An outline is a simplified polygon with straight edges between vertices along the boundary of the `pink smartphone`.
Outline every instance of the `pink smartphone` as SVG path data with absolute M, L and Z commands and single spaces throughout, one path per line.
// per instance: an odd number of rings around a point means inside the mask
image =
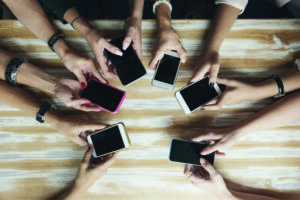
M 107 84 L 92 79 L 88 81 L 87 86 L 83 91 L 81 95 L 82 98 L 85 98 L 89 100 L 95 105 L 101 108 L 101 109 L 111 113 L 114 114 L 118 112 L 126 96 L 126 92 L 124 91 Z

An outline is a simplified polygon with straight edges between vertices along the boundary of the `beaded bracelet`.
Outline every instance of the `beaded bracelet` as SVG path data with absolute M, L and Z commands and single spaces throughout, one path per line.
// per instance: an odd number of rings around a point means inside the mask
M 16 57 L 11 60 L 10 61 L 7 66 L 5 72 L 5 80 L 11 84 L 16 86 L 18 85 L 15 80 L 16 79 L 16 75 L 18 70 L 23 63 L 27 62 L 27 60 L 23 58 L 17 57 Z
M 84 18 L 82 17 L 84 16 L 80 15 L 76 17 L 75 17 L 70 24 L 71 25 L 73 29 L 78 30 L 73 26 L 75 25 L 73 25 L 76 20 L 80 18 Z
M 170 10 L 170 14 L 172 11 L 172 6 L 168 0 L 157 0 L 153 5 L 153 12 L 155 16 L 156 14 L 155 10 L 156 8 L 156 7 L 162 3 L 166 4 L 169 8 Z

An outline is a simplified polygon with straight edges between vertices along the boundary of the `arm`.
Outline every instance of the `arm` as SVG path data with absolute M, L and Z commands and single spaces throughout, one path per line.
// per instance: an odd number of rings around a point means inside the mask
M 247 193 L 234 191 L 227 188 L 226 184 L 223 178 L 214 168 L 210 163 L 205 160 L 206 159 L 200 158 L 200 162 L 202 166 L 188 165 L 185 166 L 184 173 L 187 178 L 196 186 L 208 192 L 216 197 L 217 199 L 222 200 L 279 200 L 274 198 L 261 195 Z
M 117 157 L 116 153 L 108 155 L 109 156 L 104 156 L 104 160 L 96 164 L 91 164 L 92 160 L 92 156 L 93 148 L 91 145 L 90 148 L 86 151 L 79 168 L 77 174 L 74 184 L 64 193 L 56 200 L 77 200 L 82 199 L 82 198 L 90 187 L 101 177 L 105 174 L 108 169 L 115 161 Z
M 32 32 L 39 38 L 48 44 L 48 41 L 52 35 L 58 32 L 56 28 L 53 25 L 48 19 L 40 4 L 35 0 L 5 0 L 3 1 L 21 22 Z M 80 55 L 74 51 L 66 44 L 64 40 L 60 39 L 55 43 L 54 48 L 55 51 L 64 64 L 70 71 L 74 73 L 82 85 L 82 88 L 86 86 L 87 79 L 90 78 L 90 74 L 101 81 L 106 81 L 100 74 L 96 69 L 92 59 L 84 57 Z
M 79 82 L 71 79 L 59 78 L 47 73 L 34 65 L 30 63 L 26 62 L 21 65 L 17 72 L 16 77 L 16 83 L 26 85 L 35 88 L 40 89 L 40 90 L 53 95 L 56 95 L 58 99 L 60 99 L 66 106 L 73 107 L 80 110 L 87 111 L 100 111 L 100 109 L 90 105 L 91 103 L 89 100 L 81 98 L 80 96 L 82 89 Z M 5 80 L 5 72 L 7 65 L 14 55 L 1 49 L 0 50 L 0 79 Z
M 179 55 L 183 64 L 186 60 L 186 51 L 182 45 L 180 41 L 179 37 L 175 31 L 172 27 L 171 22 L 171 15 L 169 7 L 164 3 L 160 3 L 156 8 L 155 12 L 157 17 L 158 29 L 155 43 L 152 52 L 152 59 L 149 64 L 149 67 L 153 68 L 153 69 L 157 67 L 157 64 L 159 60 L 163 57 L 165 53 L 172 50 L 177 52 Z
M 245 120 L 230 127 L 223 128 L 219 129 L 207 129 L 203 134 L 193 139 L 199 141 L 205 140 L 209 141 L 212 140 L 213 144 L 205 148 L 200 154 L 204 155 L 208 154 L 217 150 L 223 150 L 233 145 L 242 137 L 252 132 L 260 130 L 277 128 L 291 123 L 300 120 L 300 92 L 298 91 L 276 102 Z
M 218 71 L 219 73 L 219 50 L 222 43 L 226 37 L 230 30 L 233 24 L 237 18 L 241 10 L 233 6 L 226 4 L 221 4 L 217 5 L 217 9 L 212 21 L 204 43 L 204 47 L 195 67 L 196 67 L 195 73 L 189 82 L 195 82 L 203 78 L 206 73 L 210 71 L 210 83 L 216 82 Z
M 231 105 L 243 102 L 258 100 L 274 96 L 278 93 L 278 87 L 274 79 L 268 79 L 264 81 L 254 84 L 249 84 L 245 83 L 235 80 L 219 78 L 217 80 L 218 83 L 224 84 L 227 86 L 225 91 L 222 94 L 218 101 L 214 104 L 203 106 L 204 110 L 217 110 L 226 105 Z M 279 76 L 283 83 L 285 92 L 287 93 L 300 89 L 300 73 L 295 61 L 295 67 L 288 71 L 280 75 Z M 299 59 L 295 60 L 299 62 Z

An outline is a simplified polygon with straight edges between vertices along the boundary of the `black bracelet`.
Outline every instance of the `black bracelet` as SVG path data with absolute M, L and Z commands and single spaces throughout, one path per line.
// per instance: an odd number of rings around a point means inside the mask
M 16 75 L 18 70 L 23 63 L 27 62 L 27 60 L 23 58 L 18 57 L 14 57 L 16 58 L 11 59 L 6 68 L 5 73 L 5 80 L 11 84 L 16 86 L 18 85 L 15 80 L 16 79 Z
M 48 45 L 50 49 L 54 52 L 55 52 L 54 47 L 55 43 L 60 39 L 63 39 L 65 42 L 65 38 L 64 34 L 60 33 L 54 33 L 56 34 L 52 35 L 48 41 Z
M 73 23 L 78 19 L 83 17 L 84 16 L 80 15 L 76 17 L 75 17 L 70 24 L 71 25 L 73 29 L 78 30 L 74 27 Z
M 52 108 L 52 109 L 56 109 L 56 107 L 54 106 L 55 105 L 48 102 L 44 102 L 44 103 L 38 112 L 36 116 L 36 120 L 41 123 L 44 123 L 44 116 L 47 111 Z
M 274 75 L 269 78 L 271 78 L 275 80 L 278 87 L 278 94 L 275 95 L 274 98 L 279 98 L 285 96 L 284 84 L 283 83 L 281 79 L 279 79 L 281 78 L 275 75 Z

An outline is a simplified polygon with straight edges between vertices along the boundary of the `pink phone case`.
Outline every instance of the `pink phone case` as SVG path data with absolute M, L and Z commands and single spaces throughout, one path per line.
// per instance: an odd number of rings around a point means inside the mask
M 88 82 L 91 80 L 93 80 L 100 83 L 110 87 L 114 89 L 118 90 L 124 93 L 124 94 L 117 108 L 114 112 L 112 112 L 94 103 L 91 104 L 94 105 L 102 109 L 103 110 L 113 114 L 115 114 L 119 111 L 122 104 L 125 99 L 126 95 L 126 92 L 110 85 L 99 81 L 94 79 L 90 79 Z

